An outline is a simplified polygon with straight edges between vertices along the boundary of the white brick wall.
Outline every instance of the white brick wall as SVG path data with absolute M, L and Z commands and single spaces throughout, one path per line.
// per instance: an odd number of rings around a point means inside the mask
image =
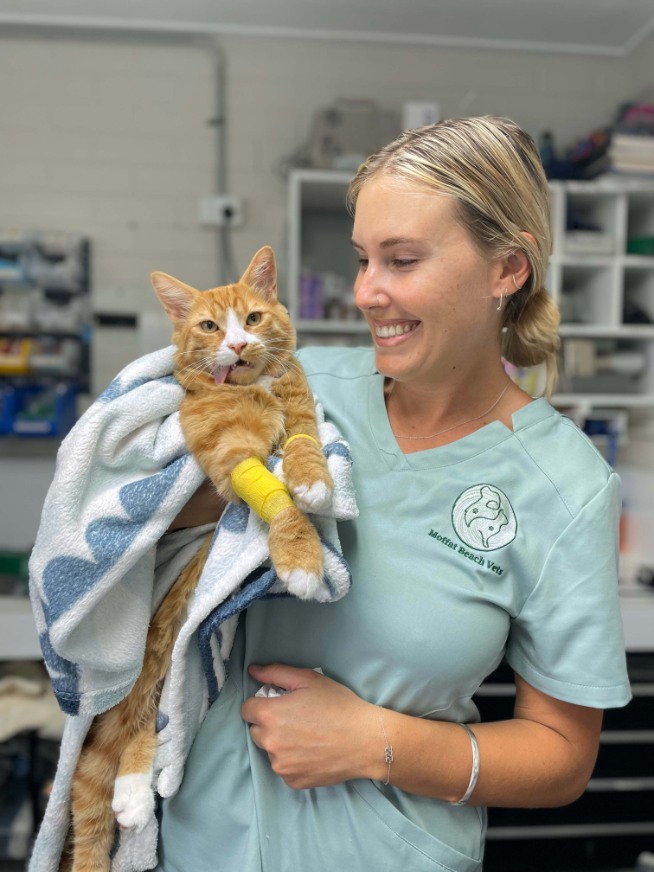
M 197 224 L 197 198 L 215 189 L 215 130 L 207 124 L 216 109 L 215 66 L 205 46 L 106 41 L 78 38 L 0 38 L 0 228 L 58 228 L 85 233 L 93 240 L 93 307 L 123 311 L 159 310 L 148 281 L 151 269 L 162 269 L 202 288 L 218 278 L 216 234 Z M 551 128 L 562 146 L 611 119 L 618 104 L 647 84 L 653 39 L 630 59 L 619 60 L 510 52 L 234 37 L 220 40 L 226 71 L 228 190 L 245 198 L 245 224 L 232 235 L 237 270 L 243 269 L 258 246 L 270 242 L 277 250 L 283 271 L 286 214 L 285 183 L 278 170 L 280 162 L 307 138 L 314 112 L 341 97 L 372 99 L 397 110 L 405 99 L 437 100 L 444 115 L 494 113 L 512 116 L 534 135 Z M 110 359 L 96 348 L 98 372 L 116 371 L 133 352 L 132 344 L 106 343 Z
M 131 289 L 133 296 L 132 311 L 153 304 L 148 277 L 153 268 L 182 273 L 192 281 L 207 281 L 215 270 L 214 236 L 197 226 L 197 197 L 212 190 L 215 156 L 213 130 L 205 124 L 214 111 L 213 65 L 210 56 L 193 48 L 50 40 L 0 39 L 0 168 L 0 227 L 21 229 L 50 228 L 82 232 L 93 239 L 93 284 L 96 308 L 111 308 L 114 288 Z

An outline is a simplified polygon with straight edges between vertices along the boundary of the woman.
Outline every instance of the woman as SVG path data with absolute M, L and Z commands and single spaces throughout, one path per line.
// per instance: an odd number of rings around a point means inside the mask
M 370 326 L 374 350 L 313 349 L 300 354 L 313 388 L 352 448 L 360 517 L 340 531 L 354 579 L 349 596 L 328 606 L 290 600 L 259 602 L 242 619 L 231 660 L 231 678 L 207 716 L 190 753 L 180 793 L 162 805 L 160 868 L 168 872 L 211 869 L 277 872 L 292 870 L 448 870 L 471 872 L 481 868 L 486 806 L 557 806 L 581 795 L 594 768 L 604 707 L 625 705 L 629 698 L 616 585 L 616 526 L 620 508 L 619 481 L 585 437 L 543 399 L 533 400 L 507 377 L 500 357 L 520 366 L 545 363 L 550 391 L 555 379 L 558 315 L 543 286 L 550 246 L 547 184 L 532 140 L 511 121 L 469 117 L 407 132 L 361 166 L 348 195 L 354 215 L 353 246 L 360 262 L 354 297 Z M 516 675 L 515 716 L 509 721 L 480 724 L 471 696 L 505 655 Z M 178 523 L 201 523 L 218 510 L 199 496 Z M 290 692 L 272 699 L 253 696 L 260 685 L 273 685 Z

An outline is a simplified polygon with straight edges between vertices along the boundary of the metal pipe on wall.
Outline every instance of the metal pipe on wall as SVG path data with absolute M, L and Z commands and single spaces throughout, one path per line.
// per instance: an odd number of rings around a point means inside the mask
M 72 25 L 53 22 L 46 25 L 25 23 L 3 25 L 2 37 L 66 39 L 109 41 L 133 43 L 154 43 L 192 46 L 210 53 L 214 67 L 214 114 L 206 122 L 215 129 L 215 157 L 214 192 L 217 196 L 228 194 L 226 83 L 226 62 L 222 48 L 214 36 L 185 30 L 176 31 L 170 28 L 142 27 L 114 20 L 104 26 L 89 19 L 79 19 Z M 238 275 L 234 259 L 229 226 L 217 227 L 216 266 L 217 284 L 226 284 L 237 280 Z

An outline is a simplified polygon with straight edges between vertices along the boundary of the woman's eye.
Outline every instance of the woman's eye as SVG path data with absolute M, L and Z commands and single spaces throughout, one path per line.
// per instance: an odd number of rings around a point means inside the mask
M 215 333 L 218 329 L 218 325 L 214 322 L 210 320 L 205 320 L 200 323 L 200 326 L 203 331 L 209 333 Z
M 417 263 L 417 259 L 413 258 L 398 258 L 392 261 L 394 266 L 401 268 L 409 267 L 414 265 Z
M 358 263 L 359 269 L 363 269 L 367 268 L 368 264 L 368 259 L 364 258 L 358 258 Z
M 261 312 L 251 312 L 248 316 L 246 320 L 246 325 L 251 326 L 256 325 L 260 323 L 262 316 Z

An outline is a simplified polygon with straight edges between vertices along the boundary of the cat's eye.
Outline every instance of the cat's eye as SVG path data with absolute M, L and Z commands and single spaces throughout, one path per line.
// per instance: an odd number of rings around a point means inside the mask
M 203 331 L 209 333 L 215 333 L 218 329 L 218 325 L 214 322 L 210 320 L 207 320 L 200 322 L 200 326 Z
M 248 316 L 246 320 L 246 325 L 253 326 L 259 324 L 263 315 L 259 312 L 251 312 Z

